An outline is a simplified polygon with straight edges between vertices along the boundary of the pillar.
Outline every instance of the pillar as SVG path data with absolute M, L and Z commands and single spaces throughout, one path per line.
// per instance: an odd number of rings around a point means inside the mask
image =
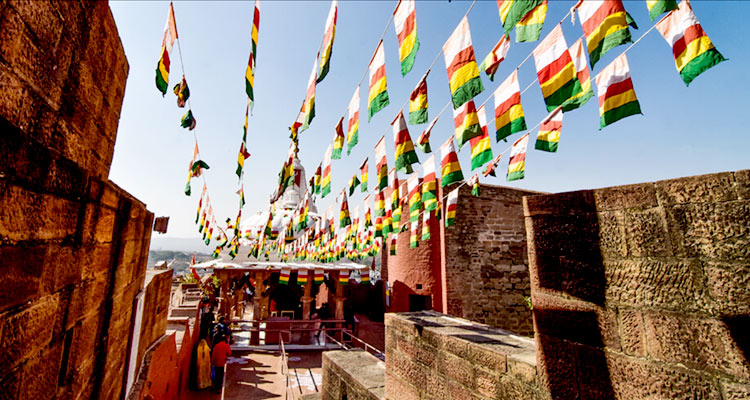
M 262 299 L 264 272 L 260 271 L 255 271 L 255 280 L 253 302 L 253 315 L 252 319 L 257 322 L 253 322 L 253 328 L 257 329 L 261 326 L 259 321 L 262 319 L 261 312 L 262 314 Z M 259 344 L 259 332 L 254 330 L 251 334 L 251 338 L 250 343 L 255 345 Z
M 302 320 L 311 320 L 311 302 L 315 299 L 311 296 L 313 281 L 313 275 L 310 273 L 314 272 L 310 270 L 308 272 L 308 279 L 304 287 L 304 294 L 301 299 L 302 303 Z M 300 339 L 302 343 L 310 343 L 311 339 L 312 331 L 303 331 Z M 313 328 L 313 323 L 307 323 L 301 326 L 307 329 Z
M 337 320 L 344 320 L 344 303 L 345 299 L 344 294 L 344 286 L 339 283 L 339 272 L 335 277 L 336 279 L 334 283 L 336 288 L 335 297 L 335 313 L 334 318 Z M 343 340 L 343 334 L 339 331 L 336 336 L 338 340 Z M 342 328 L 343 324 L 338 322 L 336 325 L 337 328 Z

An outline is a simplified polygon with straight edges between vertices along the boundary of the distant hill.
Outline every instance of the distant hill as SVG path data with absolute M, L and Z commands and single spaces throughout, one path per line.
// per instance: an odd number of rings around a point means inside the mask
M 200 238 L 184 238 L 164 237 L 160 236 L 156 233 L 152 234 L 150 249 L 153 250 L 167 250 L 189 252 L 197 252 L 208 253 L 212 252 L 215 247 L 215 241 L 211 240 L 211 245 L 207 246 L 205 244 Z
M 175 276 L 183 274 L 189 268 L 191 260 L 192 260 L 193 252 L 189 252 L 169 250 L 149 250 L 148 267 L 152 268 L 157 262 L 162 261 L 171 262 L 173 267 Z M 196 261 L 197 263 L 210 260 L 211 258 L 210 254 L 202 253 L 196 253 Z

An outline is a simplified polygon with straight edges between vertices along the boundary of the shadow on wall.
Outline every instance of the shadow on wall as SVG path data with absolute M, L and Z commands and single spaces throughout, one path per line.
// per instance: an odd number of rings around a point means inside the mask
M 546 215 L 536 215 L 527 228 L 534 233 L 534 241 L 536 262 L 530 262 L 534 303 L 533 312 L 538 352 L 538 365 L 542 367 L 553 399 L 589 398 L 604 399 L 615 397 L 605 354 L 602 321 L 606 281 L 603 261 L 599 240 L 599 225 L 592 191 L 571 192 L 564 203 L 575 206 L 568 214 Z

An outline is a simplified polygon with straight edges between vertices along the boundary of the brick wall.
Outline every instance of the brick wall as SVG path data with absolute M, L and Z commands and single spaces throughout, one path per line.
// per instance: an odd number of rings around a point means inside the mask
M 106 179 L 111 161 L 128 66 L 107 2 L 49 1 L 0 1 L 0 192 L 0 280 L 5 287 L 0 296 L 0 398 L 39 399 L 119 398 L 121 394 L 135 297 L 143 282 L 153 216 L 143 204 Z
M 459 192 L 455 224 L 446 228 L 441 224 L 445 242 L 442 264 L 444 284 L 444 304 L 441 309 L 446 313 L 511 331 L 518 334 L 529 336 L 533 333 L 531 313 L 524 298 L 530 296 L 530 287 L 522 203 L 522 196 L 538 193 L 497 186 L 481 185 L 481 197 L 472 196 L 470 186 L 464 185 Z M 456 185 L 444 189 L 443 193 L 447 195 Z
M 536 336 L 544 378 L 554 398 L 566 399 L 611 398 L 682 398 L 737 399 L 750 397 L 750 364 L 748 360 L 750 329 L 750 172 L 745 170 L 641 184 L 526 198 L 525 205 Z
M 541 386 L 537 374 L 534 343 L 531 339 L 521 338 L 502 330 L 433 312 L 386 314 L 386 398 L 393 400 L 432 399 L 523 399 L 527 400 L 550 399 L 549 395 Z
M 375 357 L 364 351 L 340 351 L 325 351 L 322 356 L 322 382 L 320 395 L 323 400 L 378 400 L 385 399 L 385 364 Z

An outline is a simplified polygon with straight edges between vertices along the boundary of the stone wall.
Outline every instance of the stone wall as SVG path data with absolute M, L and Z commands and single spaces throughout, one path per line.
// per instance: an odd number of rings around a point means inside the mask
M 385 380 L 384 376 L 385 364 L 375 357 L 364 351 L 349 351 L 341 350 L 324 352 L 322 356 L 322 381 L 320 397 L 324 400 L 380 400 L 385 399 Z
M 437 309 L 446 313 L 514 332 L 521 335 L 531 336 L 533 332 L 531 312 L 526 301 L 530 294 L 530 287 L 522 203 L 522 196 L 538 193 L 497 186 L 481 185 L 481 197 L 472 196 L 470 186 L 465 185 L 460 188 L 454 226 L 445 228 L 441 223 L 444 244 L 442 263 L 444 286 L 443 306 Z M 444 189 L 444 195 L 455 189 L 455 185 Z
M 537 375 L 534 340 L 516 336 L 502 330 L 433 312 L 386 314 L 386 398 L 393 400 L 432 399 L 522 399 L 527 400 L 550 399 L 549 393 L 544 390 Z
M 143 283 L 153 215 L 136 199 L 106 179 L 110 165 L 128 69 L 128 64 L 107 2 L 49 1 L 0 1 L 0 181 L 0 279 L 6 289 L 0 292 L 0 398 L 62 399 L 119 398 L 123 390 L 135 297 Z
M 748 340 L 750 333 L 750 171 L 745 170 L 641 184 L 526 198 L 524 203 L 527 227 L 536 337 L 543 374 L 554 398 L 566 399 L 611 398 L 680 398 L 737 399 L 750 397 L 750 370 Z
M 147 348 L 166 333 L 173 272 L 172 270 L 147 270 L 144 285 L 144 304 L 140 335 L 138 343 L 138 359 L 136 365 L 136 372 L 140 367 L 142 358 Z

